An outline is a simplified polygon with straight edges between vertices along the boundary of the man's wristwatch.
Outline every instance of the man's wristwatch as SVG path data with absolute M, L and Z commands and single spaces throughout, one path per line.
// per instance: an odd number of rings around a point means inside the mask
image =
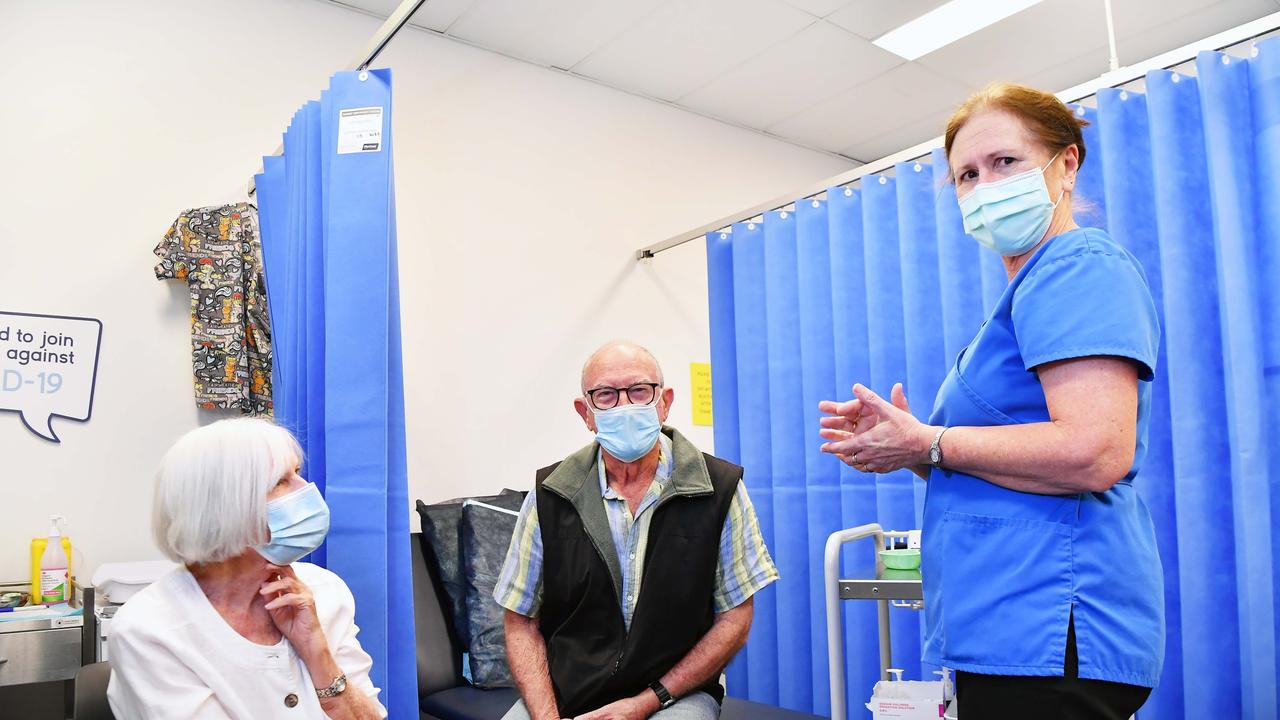
M 945 426 L 937 431 L 929 451 L 929 460 L 932 465 L 941 467 L 943 461 L 943 456 L 940 444 L 943 434 L 950 428 Z
M 657 696 L 660 703 L 660 709 L 668 709 L 676 703 L 676 699 L 672 697 L 665 687 L 660 681 L 655 681 L 648 686 Z
M 347 679 L 344 673 L 334 679 L 328 687 L 316 689 L 317 698 L 331 698 L 340 695 L 346 690 Z

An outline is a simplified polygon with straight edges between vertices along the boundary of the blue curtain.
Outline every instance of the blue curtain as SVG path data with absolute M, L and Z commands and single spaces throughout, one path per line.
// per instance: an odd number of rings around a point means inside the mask
M 340 574 L 354 592 L 361 643 L 373 658 L 372 678 L 391 717 L 417 717 L 416 660 L 409 557 L 407 481 L 392 156 L 390 71 L 336 73 L 319 101 L 308 102 L 295 115 L 284 136 L 284 156 L 264 158 L 264 171 L 256 178 L 274 345 L 275 419 L 296 434 L 306 453 L 304 475 L 320 487 L 331 509 L 331 529 L 326 543 L 308 558 Z M 377 151 L 339 152 L 340 110 L 382 108 L 382 143 Z
M 1277 717 L 1280 574 L 1280 470 L 1280 288 L 1280 40 L 1268 40 L 1248 59 L 1204 52 L 1190 75 L 1158 70 L 1146 76 L 1144 93 L 1108 89 L 1076 111 L 1091 123 L 1084 133 L 1088 155 L 1078 182 L 1077 221 L 1106 229 L 1143 261 L 1165 329 L 1153 399 L 1149 454 L 1137 484 L 1154 517 L 1165 574 L 1168 633 L 1164 676 L 1140 716 L 1148 718 Z M 904 382 L 916 416 L 925 417 L 949 364 L 973 336 L 1007 281 L 998 259 L 965 237 L 942 151 L 847 187 L 831 187 L 822 199 L 797 199 L 794 207 L 707 236 L 716 451 L 741 465 L 783 579 L 759 597 L 751 640 L 728 671 L 729 694 L 822 714 L 830 712 L 820 563 L 826 536 L 836 529 L 874 521 L 900 531 L 919 527 L 924 484 L 909 474 L 862 475 L 819 452 L 817 400 L 849 397 L 851 384 L 861 381 L 886 396 L 894 382 Z M 853 601 L 843 604 L 850 716 L 870 717 L 863 706 L 878 675 L 874 603 Z M 920 664 L 921 626 L 916 612 L 892 611 L 894 663 L 927 680 L 934 669 Z M 873 561 L 870 548 L 850 548 L 843 559 L 843 573 L 865 572 Z

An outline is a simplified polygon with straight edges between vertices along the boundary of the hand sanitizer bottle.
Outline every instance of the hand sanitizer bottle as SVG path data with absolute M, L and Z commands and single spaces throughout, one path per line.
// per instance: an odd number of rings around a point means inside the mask
M 58 527 L 58 522 L 63 520 L 63 516 L 53 515 L 51 519 L 51 527 L 47 544 L 40 561 L 40 580 L 41 602 L 48 604 L 67 602 L 69 594 L 68 559 L 62 545 L 61 533 Z

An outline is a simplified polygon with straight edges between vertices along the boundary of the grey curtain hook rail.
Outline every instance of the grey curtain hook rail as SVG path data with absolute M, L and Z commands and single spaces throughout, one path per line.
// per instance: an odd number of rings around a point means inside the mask
M 770 211 L 791 205 L 798 199 L 811 198 L 832 187 L 846 186 L 861 178 L 888 170 L 899 163 L 922 159 L 943 145 L 943 138 L 938 136 L 892 155 L 857 167 L 809 186 L 743 210 L 635 251 L 636 261 L 653 258 L 660 253 Z M 1152 70 L 1169 69 L 1194 60 L 1201 51 L 1218 51 L 1252 41 L 1266 34 L 1280 29 L 1280 12 L 1275 12 L 1253 21 L 1204 38 L 1136 64 L 1108 72 L 1097 78 L 1056 94 L 1065 103 L 1075 103 L 1095 95 L 1102 89 L 1120 87 L 1143 77 Z
M 403 0 L 369 40 L 353 62 L 345 70 L 350 71 L 364 71 L 371 65 L 415 13 L 425 4 L 428 0 Z M 247 195 L 252 196 L 256 194 L 255 176 L 263 173 L 264 169 L 261 165 L 255 174 L 249 178 Z M 277 156 L 283 154 L 284 149 L 282 143 L 270 156 Z

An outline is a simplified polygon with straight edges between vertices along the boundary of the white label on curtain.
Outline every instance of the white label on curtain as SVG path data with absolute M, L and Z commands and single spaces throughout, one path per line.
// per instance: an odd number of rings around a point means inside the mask
M 381 148 L 383 113 L 383 107 L 366 107 L 340 110 L 338 133 L 337 153 L 342 154 L 371 152 L 378 152 Z

